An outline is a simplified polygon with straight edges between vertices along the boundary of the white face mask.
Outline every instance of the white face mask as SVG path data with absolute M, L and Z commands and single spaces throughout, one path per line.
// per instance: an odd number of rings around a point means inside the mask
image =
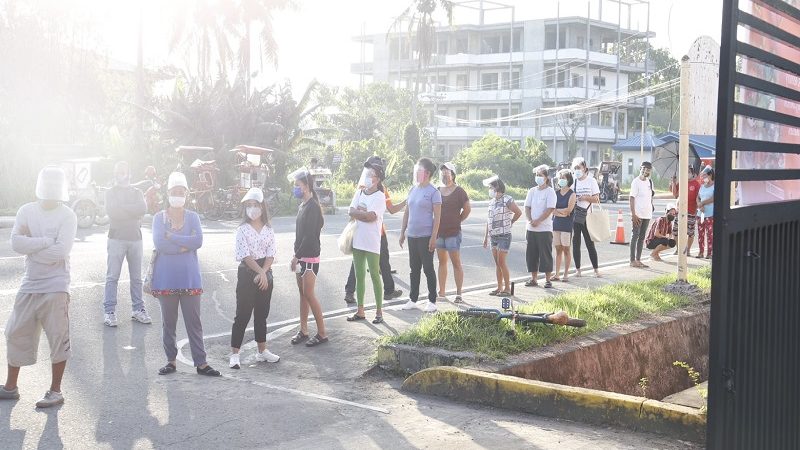
M 252 220 L 256 220 L 262 216 L 262 211 L 260 207 L 256 206 L 246 207 L 246 213 L 248 217 Z
M 579 179 L 583 177 L 584 173 L 583 170 L 577 169 L 574 171 L 575 177 Z
M 366 190 L 370 190 L 374 185 L 374 182 L 372 177 L 369 176 L 364 179 L 364 185 Z
M 180 208 L 184 206 L 186 201 L 186 198 L 182 196 L 169 196 L 169 203 L 171 207 L 176 208 Z
M 489 189 L 489 195 L 491 199 L 497 198 L 496 197 L 496 193 L 495 189 Z

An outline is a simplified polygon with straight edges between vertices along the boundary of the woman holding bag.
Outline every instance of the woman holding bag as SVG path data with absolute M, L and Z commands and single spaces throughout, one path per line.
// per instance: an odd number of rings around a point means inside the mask
M 373 324 L 383 323 L 382 312 L 383 288 L 381 277 L 380 261 L 381 245 L 381 232 L 386 204 L 385 194 L 379 188 L 383 166 L 372 163 L 369 168 L 365 167 L 362 172 L 360 185 L 364 186 L 363 190 L 357 191 L 350 205 L 349 214 L 356 222 L 352 245 L 353 263 L 356 281 L 356 295 L 358 311 L 346 319 L 351 322 L 365 320 L 364 301 L 366 286 L 366 272 L 368 266 L 376 303 L 376 315 Z
M 572 243 L 573 259 L 575 263 L 577 277 L 582 277 L 581 266 L 581 235 L 585 241 L 590 260 L 596 277 L 601 277 L 600 273 L 598 269 L 598 259 L 597 252 L 586 225 L 586 218 L 592 205 L 599 202 L 599 186 L 595 178 L 590 176 L 585 160 L 580 157 L 573 159 L 572 166 L 575 180 L 573 189 L 576 194 L 576 202 L 574 210 L 573 232 Z
M 252 187 L 241 200 L 245 210 L 245 220 L 236 231 L 235 258 L 239 262 L 236 292 L 236 314 L 231 334 L 231 345 L 230 368 L 240 369 L 240 350 L 246 328 L 252 314 L 257 348 L 256 361 L 275 363 L 281 358 L 266 349 L 267 320 L 273 289 L 273 276 L 271 267 L 276 253 L 276 244 L 274 232 L 270 225 L 262 189 Z

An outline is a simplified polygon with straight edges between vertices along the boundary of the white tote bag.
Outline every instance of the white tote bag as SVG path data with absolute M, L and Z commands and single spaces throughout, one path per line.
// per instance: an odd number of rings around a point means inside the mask
M 352 254 L 353 248 L 353 241 L 354 235 L 356 228 L 356 220 L 351 220 L 345 227 L 340 236 L 338 237 L 337 242 L 339 248 L 342 253 L 348 255 Z
M 593 242 L 597 242 L 609 240 L 611 236 L 609 215 L 599 204 L 596 208 L 592 205 L 589 213 L 586 218 L 586 226 Z

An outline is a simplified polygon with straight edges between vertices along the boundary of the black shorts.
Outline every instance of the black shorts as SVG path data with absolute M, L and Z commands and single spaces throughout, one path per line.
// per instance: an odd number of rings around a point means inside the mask
M 676 247 L 676 240 L 672 239 L 662 238 L 653 238 L 647 245 L 647 249 L 653 250 L 660 245 L 665 245 L 671 248 Z
M 320 263 L 310 263 L 302 261 L 298 261 L 300 269 L 299 275 L 301 276 L 305 275 L 308 270 L 311 270 L 315 275 L 318 275 Z

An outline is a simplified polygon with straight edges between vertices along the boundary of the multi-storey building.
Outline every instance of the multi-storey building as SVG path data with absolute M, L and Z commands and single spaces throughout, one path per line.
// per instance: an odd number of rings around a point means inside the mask
M 579 153 L 594 163 L 602 157 L 602 153 L 617 141 L 628 137 L 629 129 L 628 113 L 647 104 L 652 106 L 652 97 L 630 97 L 630 75 L 645 73 L 644 55 L 624 52 L 625 57 L 617 58 L 617 47 L 630 49 L 625 45 L 655 34 L 620 28 L 618 24 L 578 17 L 566 17 L 507 23 L 476 25 L 458 25 L 438 28 L 436 49 L 430 62 L 421 75 L 420 100 L 430 117 L 429 123 L 435 146 L 430 153 L 437 157 L 448 158 L 488 132 L 522 142 L 529 136 L 545 141 L 555 161 L 565 160 L 569 145 L 577 146 Z M 387 82 L 397 87 L 413 89 L 418 71 L 414 37 L 403 31 L 357 36 L 362 45 L 362 62 L 352 65 L 352 72 L 375 82 Z M 557 110 L 569 105 L 578 110 Z

